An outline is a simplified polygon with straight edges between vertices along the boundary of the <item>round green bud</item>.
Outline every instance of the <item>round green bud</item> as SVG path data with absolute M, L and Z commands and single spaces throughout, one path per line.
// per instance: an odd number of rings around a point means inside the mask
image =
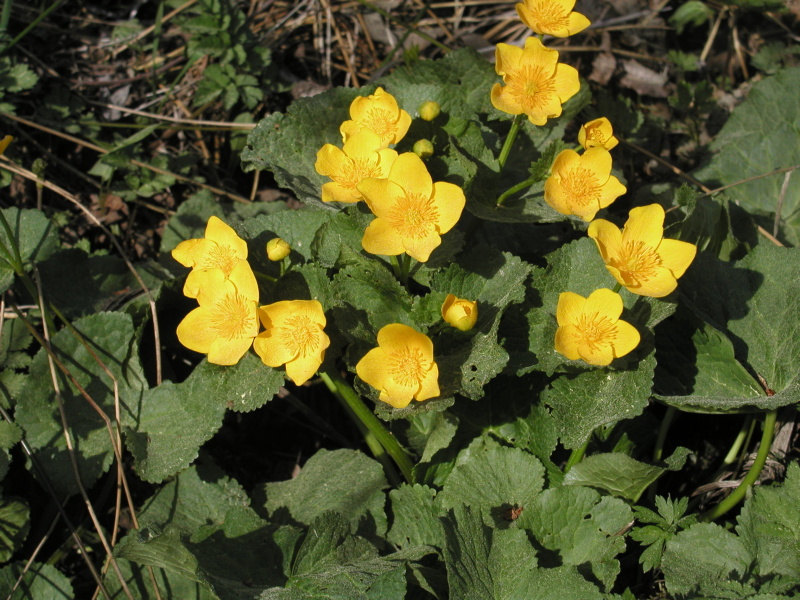
M 434 153 L 434 149 L 433 145 L 429 140 L 425 139 L 420 139 L 414 144 L 413 148 L 413 152 L 422 159 L 426 159 L 431 157 Z
M 441 110 L 440 106 L 437 102 L 433 101 L 427 101 L 422 104 L 419 108 L 420 117 L 424 120 L 428 121 L 432 121 L 439 115 Z

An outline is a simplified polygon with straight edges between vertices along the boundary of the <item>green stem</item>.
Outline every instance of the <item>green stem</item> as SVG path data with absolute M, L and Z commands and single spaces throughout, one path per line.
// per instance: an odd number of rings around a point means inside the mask
M 501 206 L 506 199 L 512 195 L 534 184 L 538 180 L 535 178 L 530 178 L 522 182 L 521 182 L 502 193 L 498 198 L 496 202 L 496 206 Z
M 657 436 L 657 438 L 653 452 L 653 461 L 656 462 L 660 461 L 663 455 L 663 447 L 670 427 L 678 411 L 672 406 L 668 406 L 665 414 L 661 422 Z
M 573 449 L 569 458 L 564 468 L 564 474 L 568 473 L 571 468 L 580 462 L 583 458 L 587 449 L 589 444 L 590 438 L 587 439 L 582 446 L 577 448 Z
M 261 279 L 274 283 L 278 281 L 278 279 L 265 273 L 258 271 L 253 270 L 253 272 L 256 277 L 260 279 Z
M 612 291 L 617 294 L 620 290 L 622 286 L 622 284 L 618 282 L 617 282 Z
M 57 0 L 46 9 L 37 15 L 35 19 L 7 45 L 1 48 L 0 49 L 0 56 L 7 52 L 11 48 L 15 45 L 52 12 L 62 4 L 63 0 Z M 4 5 L 3 9 L 5 13 L 6 5 Z M 10 1 L 8 3 L 10 6 Z
M 761 473 L 770 451 L 773 439 L 777 414 L 777 410 L 772 410 L 765 415 L 760 445 L 754 462 L 747 474 L 737 488 L 716 506 L 705 513 L 700 517 L 700 521 L 711 521 L 725 514 L 742 501 L 750 488 L 757 480 Z
M 500 153 L 498 161 L 501 173 L 503 169 L 510 153 L 511 148 L 519 131 L 524 114 L 520 114 L 515 116 L 512 122 L 511 127 Z
M 380 445 L 391 457 L 399 468 L 405 479 L 409 483 L 413 482 L 412 464 L 409 457 L 391 433 L 387 431 L 374 412 L 367 407 L 352 387 L 335 371 L 329 372 L 320 372 L 321 377 L 331 391 L 336 390 L 334 394 L 342 398 L 357 419 L 374 437 Z
M 739 457 L 740 452 L 743 445 L 746 444 L 752 434 L 752 426 L 754 422 L 752 415 L 747 415 L 743 422 L 738 434 L 732 445 L 722 462 L 722 466 L 723 468 L 733 464 Z
M 0 13 L 0 35 L 7 31 L 13 5 L 13 0 L 4 0 L 2 10 Z

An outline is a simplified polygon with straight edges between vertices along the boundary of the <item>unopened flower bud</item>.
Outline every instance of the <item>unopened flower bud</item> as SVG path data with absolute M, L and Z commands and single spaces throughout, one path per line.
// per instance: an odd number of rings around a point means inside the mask
M 432 121 L 439 115 L 441 110 L 440 106 L 437 102 L 433 101 L 426 101 L 418 108 L 420 116 L 423 120 Z
M 422 159 L 426 159 L 431 157 L 434 152 L 433 144 L 429 140 L 425 139 L 420 139 L 414 144 L 413 148 L 413 152 Z
M 618 140 L 613 134 L 613 129 L 609 120 L 604 117 L 592 120 L 581 126 L 578 135 L 578 141 L 583 148 L 588 149 L 599 146 L 609 150 L 613 148 L 618 144 Z
M 442 306 L 441 312 L 444 320 L 450 325 L 462 331 L 467 331 L 473 328 L 477 321 L 478 315 L 477 303 L 473 301 L 458 298 L 452 294 L 448 294 Z
M 274 238 L 269 241 L 266 246 L 266 252 L 269 260 L 277 262 L 282 260 L 288 256 L 291 250 L 290 246 L 284 239 L 277 237 L 279 238 Z

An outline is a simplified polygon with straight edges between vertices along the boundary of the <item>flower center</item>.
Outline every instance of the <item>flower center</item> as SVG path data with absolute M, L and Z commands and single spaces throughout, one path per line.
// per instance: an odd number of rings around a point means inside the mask
M 568 12 L 564 11 L 563 8 L 551 0 L 541 0 L 530 4 L 530 11 L 537 21 L 540 28 L 544 30 L 551 31 L 567 28 L 569 23 Z
M 640 285 L 655 277 L 662 266 L 662 260 L 654 249 L 640 241 L 628 241 L 623 244 L 618 258 L 614 260 L 612 265 L 619 270 L 627 285 Z
M 387 219 L 392 225 L 403 237 L 416 239 L 425 238 L 434 230 L 439 217 L 438 212 L 431 199 L 418 194 L 413 193 L 397 199 Z
M 216 244 L 200 262 L 196 267 L 204 269 L 217 268 L 222 270 L 227 278 L 235 266 L 241 260 L 236 254 L 235 250 L 231 247 L 226 245 Z
M 575 205 L 586 206 L 595 202 L 599 202 L 599 192 L 601 187 L 595 174 L 586 168 L 577 167 L 569 171 L 557 173 L 565 193 Z
M 317 352 L 320 344 L 320 327 L 316 322 L 306 315 L 300 315 L 289 318 L 282 327 L 283 338 L 294 355 L 304 357 Z
M 364 179 L 370 177 L 381 177 L 380 168 L 376 162 L 365 157 L 358 157 L 360 158 L 350 159 L 343 164 L 341 174 L 333 179 L 348 189 L 355 189 L 358 184 Z
M 256 333 L 255 328 L 256 313 L 255 308 L 256 303 L 237 293 L 228 293 L 215 303 L 213 312 L 210 321 L 210 325 L 217 333 L 218 337 L 229 340 L 240 339 L 246 337 L 255 337 Z
M 600 348 L 612 345 L 616 338 L 617 330 L 615 323 L 605 316 L 601 316 L 596 313 L 590 314 L 582 314 L 579 318 L 576 324 L 579 334 L 581 343 L 596 351 Z
M 407 347 L 390 355 L 391 364 L 389 369 L 392 377 L 398 384 L 408 387 L 418 387 L 430 369 L 430 363 L 425 358 L 420 349 Z
M 591 141 L 595 142 L 599 145 L 604 145 L 606 141 L 606 138 L 602 131 L 598 128 L 594 128 L 587 129 L 587 138 Z
M 397 131 L 397 117 L 390 112 L 386 110 L 378 108 L 370 108 L 359 123 L 364 127 L 368 128 L 378 135 L 383 143 L 394 138 Z
M 508 73 L 506 81 L 507 87 L 515 101 L 521 105 L 526 113 L 542 109 L 547 103 L 550 95 L 555 93 L 554 80 L 551 73 L 546 73 L 542 67 L 527 65 Z

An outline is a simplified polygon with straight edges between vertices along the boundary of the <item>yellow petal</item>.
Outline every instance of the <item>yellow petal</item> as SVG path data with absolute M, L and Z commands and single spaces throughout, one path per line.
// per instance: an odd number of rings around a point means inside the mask
M 208 327 L 208 323 L 210 315 L 209 310 L 202 307 L 198 307 L 188 313 L 178 326 L 176 331 L 179 342 L 187 348 L 196 352 L 207 354 L 217 336 L 216 332 Z
M 602 258 L 607 263 L 609 259 L 617 257 L 622 245 L 622 232 L 615 224 L 603 219 L 595 219 L 590 224 L 587 230 L 587 235 L 591 238 L 595 240 Z
M 638 286 L 626 286 L 630 291 L 639 295 L 657 298 L 666 296 L 674 291 L 677 286 L 677 281 L 674 275 L 666 268 L 660 268 L 653 275 L 649 277 Z
M 13 140 L 13 136 L 7 135 L 6 136 L 5 135 L 1 141 L 0 139 L 0 156 L 4 153 L 6 149 Z
M 344 143 L 343 150 L 344 154 L 352 159 L 363 158 L 375 159 L 375 153 L 382 148 L 380 137 L 374 132 L 368 129 L 362 129 L 351 137 Z
M 379 397 L 380 400 L 389 404 L 395 408 L 405 408 L 410 403 L 413 398 L 413 396 L 404 395 L 400 396 L 394 396 L 390 395 L 387 391 L 381 389 Z
M 440 396 L 440 390 L 438 380 L 439 374 L 438 365 L 434 362 L 430 370 L 422 381 L 420 387 L 420 388 L 415 397 L 417 401 L 421 401 Z
M 583 309 L 585 313 L 595 313 L 601 316 L 604 316 L 613 321 L 619 319 L 623 309 L 623 302 L 621 296 L 617 293 L 605 288 L 601 288 L 593 292 L 587 297 L 585 305 Z
M 397 323 L 393 323 L 385 326 L 378 331 L 377 338 L 378 344 L 383 350 L 389 354 L 400 351 L 408 347 L 412 347 L 419 348 L 427 360 L 432 360 L 433 356 L 433 344 L 429 337 L 409 326 Z
M 497 83 L 492 87 L 490 96 L 491 102 L 494 107 L 499 110 L 514 115 L 520 114 L 523 112 L 522 107 L 512 94 L 508 92 L 507 88 L 498 83 Z
M 557 69 L 559 54 L 557 51 L 545 47 L 538 37 L 531 36 L 526 38 L 523 52 L 519 62 L 519 66 L 528 66 L 536 68 L 547 74 L 551 74 Z
M 499 42 L 496 46 L 496 55 L 495 68 L 498 75 L 502 76 L 517 69 L 523 53 L 522 48 Z
M 658 248 L 658 252 L 661 257 L 663 265 L 672 272 L 676 278 L 680 278 L 690 266 L 696 255 L 697 247 L 693 244 L 678 240 L 668 239 L 664 239 Z
M 407 406 L 414 397 L 419 391 L 420 387 L 418 383 L 411 384 L 399 381 L 397 381 L 394 377 L 390 376 L 384 381 L 382 393 L 380 399 L 390 404 L 395 407 L 400 408 Z
M 629 217 L 625 225 L 623 235 L 623 239 L 628 242 L 638 241 L 652 248 L 658 248 L 662 240 L 664 232 L 663 226 L 665 215 L 664 209 L 658 204 L 652 204 L 647 206 L 633 208 L 629 213 Z
M 611 363 L 615 357 L 613 347 L 609 344 L 596 344 L 592 345 L 586 344 L 578 344 L 578 351 L 581 359 L 590 364 L 596 366 L 606 366 Z
M 327 335 L 322 334 L 324 339 L 319 349 L 319 351 L 305 356 L 298 356 L 297 358 L 286 363 L 286 372 L 288 377 L 298 386 L 303 384 L 311 378 L 317 371 L 324 360 L 325 350 L 329 345 L 330 341 Z
M 583 313 L 586 299 L 578 294 L 571 292 L 562 292 L 559 296 L 556 313 L 557 321 L 560 326 L 565 326 L 575 322 L 579 316 Z
M 388 179 L 401 187 L 408 194 L 410 193 L 417 194 L 425 198 L 430 198 L 433 192 L 433 181 L 424 163 L 421 158 L 412 152 L 408 152 L 399 155 L 392 165 Z
M 554 346 L 556 351 L 563 355 L 570 360 L 577 360 L 581 358 L 578 348 L 579 335 L 575 326 L 570 324 L 564 324 L 557 329 L 556 333 Z
M 337 182 L 329 182 L 322 185 L 321 192 L 321 198 L 323 202 L 332 202 L 355 203 L 362 199 L 362 195 L 356 187 L 349 187 Z
M 569 65 L 559 63 L 556 69 L 554 79 L 554 86 L 559 99 L 562 104 L 577 94 L 580 89 L 580 83 L 578 71 Z M 560 116 L 561 110 L 558 111 Z
M 226 280 L 227 279 L 221 269 L 195 269 L 188 275 L 184 288 L 184 294 L 190 297 L 197 298 L 201 306 L 211 305 L 219 300 L 227 294 L 235 290 L 234 285 Z
M 591 25 L 591 21 L 584 15 L 573 11 L 569 16 L 568 35 L 573 35 L 582 31 Z
M 402 244 L 405 251 L 411 257 L 420 262 L 427 262 L 431 254 L 441 243 L 441 238 L 439 234 L 434 231 L 432 231 L 424 237 L 414 238 L 402 238 Z
M 259 297 L 259 290 L 256 278 L 248 262 L 243 260 L 234 267 L 229 276 L 229 280 L 236 286 L 238 293 L 249 300 L 258 301 Z
M 357 188 L 370 209 L 376 216 L 384 218 L 390 217 L 396 203 L 405 198 L 406 194 L 403 187 L 387 179 L 367 178 L 358 183 Z
M 615 357 L 621 357 L 629 353 L 639 345 L 640 341 L 640 335 L 637 329 L 632 325 L 625 321 L 617 321 L 617 333 L 614 345 L 614 353 Z
M 401 254 L 405 251 L 402 238 L 394 228 L 385 220 L 380 218 L 376 218 L 369 224 L 364 233 L 362 240 L 362 246 L 367 253 L 389 256 L 395 256 Z
M 382 390 L 384 382 L 390 375 L 388 357 L 386 351 L 379 347 L 370 350 L 356 365 L 356 373 L 362 380 L 378 390 Z
M 315 165 L 315 170 L 321 175 L 331 177 L 339 177 L 343 170 L 343 166 L 350 162 L 344 152 L 339 148 L 331 144 L 325 144 L 317 153 Z
M 612 158 L 610 153 L 603 147 L 596 147 L 586 150 L 581 157 L 580 164 L 583 168 L 588 169 L 595 173 L 601 183 L 606 181 L 610 175 L 612 167 Z
M 204 238 L 214 241 L 221 246 L 226 246 L 232 249 L 236 257 L 240 259 L 246 259 L 248 254 L 246 242 L 237 235 L 234 229 L 217 217 L 212 215 L 208 220 Z
M 265 365 L 275 368 L 279 367 L 294 359 L 298 355 L 289 346 L 285 345 L 282 340 L 276 337 L 274 329 L 260 332 L 253 342 L 253 347 L 256 353 Z
M 627 192 L 627 188 L 614 176 L 610 176 L 608 180 L 601 189 L 598 210 L 606 207 L 613 203 L 617 198 L 623 195 Z M 592 219 L 594 215 L 591 216 L 586 220 Z
M 237 364 L 253 343 L 253 338 L 245 338 L 228 340 L 223 338 L 216 338 L 212 343 L 208 353 L 208 362 L 220 365 L 232 365 Z
M 396 126 L 397 130 L 394 138 L 392 143 L 396 144 L 400 142 L 405 136 L 409 129 L 412 121 L 410 114 L 404 110 L 400 110 L 399 117 Z
M 195 257 L 198 251 L 194 248 L 198 245 L 209 245 L 213 243 L 203 239 L 189 239 L 178 244 L 171 252 L 172 257 L 181 264 L 186 267 L 194 267 L 195 261 Z

